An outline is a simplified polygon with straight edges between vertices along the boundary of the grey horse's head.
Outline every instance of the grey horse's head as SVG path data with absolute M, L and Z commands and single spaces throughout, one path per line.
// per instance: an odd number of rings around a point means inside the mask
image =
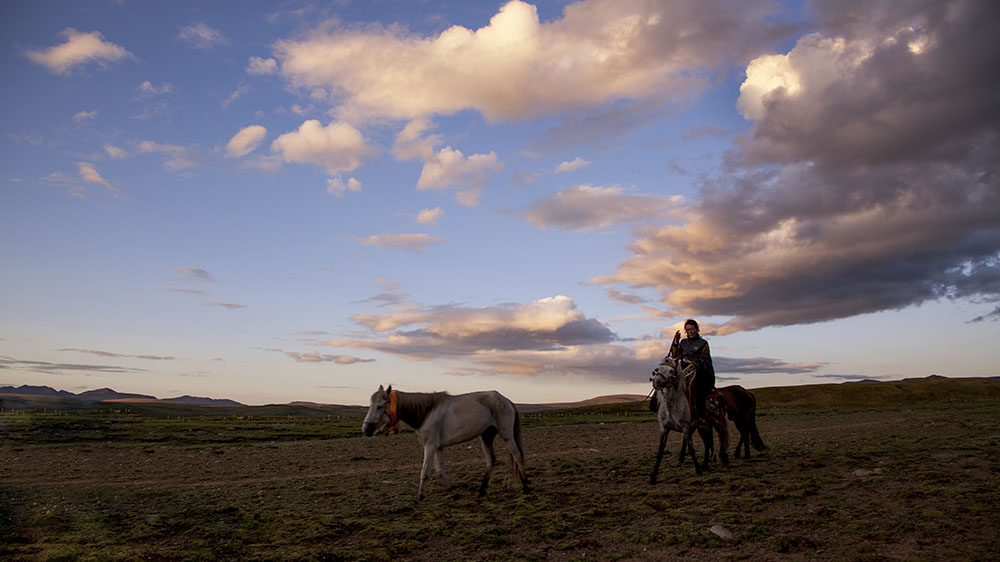
M 388 405 L 392 389 L 391 385 L 386 389 L 382 385 L 371 395 L 369 408 L 362 425 L 362 431 L 363 435 L 370 437 L 375 434 L 378 425 L 388 412 Z
M 675 385 L 677 382 L 680 369 L 676 361 L 669 359 L 665 359 L 653 371 L 650 379 L 655 390 L 660 390 Z

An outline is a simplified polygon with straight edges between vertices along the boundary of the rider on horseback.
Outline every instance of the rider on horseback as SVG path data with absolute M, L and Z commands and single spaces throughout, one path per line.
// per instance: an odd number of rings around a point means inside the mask
M 694 407 L 693 415 L 698 418 L 705 414 L 706 397 L 713 392 L 715 385 L 715 372 L 707 340 L 701 337 L 698 323 L 693 319 L 688 319 L 683 326 L 687 337 L 682 340 L 680 331 L 676 332 L 668 356 L 687 361 L 695 365 L 696 373 L 692 387 Z

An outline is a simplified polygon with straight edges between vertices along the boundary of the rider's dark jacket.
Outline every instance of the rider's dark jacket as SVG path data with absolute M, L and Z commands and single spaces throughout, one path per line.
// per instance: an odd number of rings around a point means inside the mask
M 688 360 L 695 364 L 697 372 L 692 390 L 697 398 L 702 398 L 711 392 L 715 385 L 715 374 L 710 353 L 708 342 L 699 335 L 692 338 L 684 338 L 676 345 L 671 347 L 671 355 L 678 358 Z

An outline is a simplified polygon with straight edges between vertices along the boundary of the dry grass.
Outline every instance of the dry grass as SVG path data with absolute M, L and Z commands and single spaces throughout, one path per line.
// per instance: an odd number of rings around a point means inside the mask
M 446 465 L 461 497 L 453 500 L 432 478 L 425 502 L 414 502 L 421 453 L 412 433 L 385 438 L 313 438 L 313 424 L 300 431 L 278 426 L 272 439 L 227 439 L 231 420 L 191 420 L 192 428 L 217 437 L 200 441 L 141 439 L 142 425 L 133 418 L 124 438 L 75 442 L 25 438 L 30 425 L 7 422 L 0 452 L 0 557 L 12 560 L 470 560 L 659 560 L 669 557 L 697 560 L 992 560 L 1000 533 L 1000 428 L 1000 400 L 968 402 L 763 411 L 759 423 L 770 452 L 696 478 L 692 466 L 673 466 L 678 440 L 672 436 L 659 485 L 646 483 L 655 453 L 656 427 L 651 414 L 633 411 L 617 418 L 600 409 L 592 415 L 615 423 L 565 423 L 567 418 L 534 418 L 524 434 L 532 492 L 525 496 L 506 484 L 507 463 L 498 466 L 487 499 L 475 497 L 482 462 L 476 442 L 446 450 Z M 709 532 L 720 524 L 735 535 L 729 542 Z M 283 430 L 298 437 L 281 439 Z

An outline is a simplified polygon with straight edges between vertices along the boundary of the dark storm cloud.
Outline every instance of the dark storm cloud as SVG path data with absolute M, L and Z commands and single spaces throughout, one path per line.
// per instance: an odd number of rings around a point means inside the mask
M 699 201 L 688 209 L 694 218 L 685 225 L 642 229 L 631 247 L 636 255 L 622 263 L 615 275 L 593 280 L 659 288 L 672 313 L 731 317 L 719 333 L 821 321 L 898 308 L 942 298 L 965 298 L 981 302 L 1000 302 L 1000 102 L 1000 41 L 992 28 L 1000 18 L 1000 5 L 988 2 L 865 3 L 866 9 L 846 15 L 853 4 L 822 4 L 818 21 L 831 28 L 802 37 L 786 56 L 761 57 L 749 65 L 740 107 L 755 125 L 729 154 L 725 173 L 704 184 Z M 768 90 L 780 78 L 785 87 Z

